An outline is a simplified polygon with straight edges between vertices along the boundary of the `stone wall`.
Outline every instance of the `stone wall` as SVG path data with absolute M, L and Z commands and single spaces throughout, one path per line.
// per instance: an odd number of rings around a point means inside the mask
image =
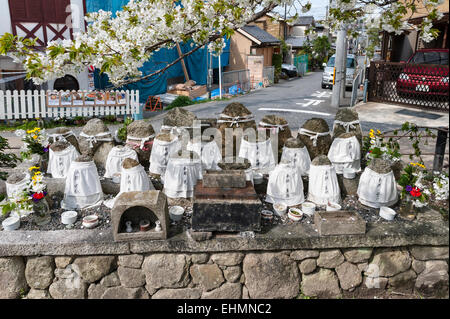
M 0 257 L 0 298 L 82 298 L 178 298 L 182 299 L 213 298 L 247 299 L 252 298 L 297 298 L 316 297 L 321 298 L 386 297 L 388 292 L 400 295 L 430 298 L 448 297 L 448 268 L 449 246 L 419 246 L 415 245 L 389 248 L 310 249 L 296 250 L 194 253 L 184 252 L 72 256 L 16 256 Z

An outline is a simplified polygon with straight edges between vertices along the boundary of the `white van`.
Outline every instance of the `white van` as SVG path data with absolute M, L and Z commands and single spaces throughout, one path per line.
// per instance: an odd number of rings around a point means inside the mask
M 335 63 L 335 54 L 329 58 L 328 63 L 324 64 L 324 71 L 322 77 L 322 88 L 324 89 L 328 87 L 332 88 L 333 84 L 333 75 Z M 345 83 L 346 87 L 352 87 L 352 82 L 355 74 L 355 70 L 357 67 L 357 61 L 355 55 L 351 54 L 348 54 L 347 57 L 346 74 L 346 78 Z

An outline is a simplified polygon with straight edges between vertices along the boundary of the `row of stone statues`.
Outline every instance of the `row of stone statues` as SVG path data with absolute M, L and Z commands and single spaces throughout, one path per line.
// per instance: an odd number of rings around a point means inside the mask
M 287 121 L 279 116 L 266 115 L 257 125 L 250 111 L 240 103 L 230 103 L 217 118 L 199 120 L 193 113 L 177 107 L 167 113 L 160 131 L 156 136 L 151 123 L 144 120 L 133 121 L 127 128 L 127 139 L 123 145 L 117 145 L 114 136 L 100 119 L 92 119 L 83 128 L 78 138 L 67 128 L 59 128 L 50 134 L 50 147 L 48 171 L 54 178 L 66 178 L 66 187 L 62 207 L 68 209 L 82 208 L 99 203 L 103 198 L 97 167 L 105 170 L 104 176 L 120 182 L 120 192 L 143 191 L 154 189 L 145 169 L 152 175 L 160 178 L 168 197 L 192 197 L 195 185 L 207 170 L 220 170 L 220 164 L 231 158 L 241 158 L 249 163 L 250 168 L 246 168 L 247 179 L 253 182 L 253 175 L 268 175 L 268 181 L 266 201 L 272 203 L 281 203 L 292 206 L 302 203 L 305 199 L 302 176 L 308 176 L 308 200 L 320 205 L 330 202 L 337 203 L 341 202 L 341 192 L 336 174 L 343 174 L 346 169 L 358 174 L 361 170 L 361 149 L 362 133 L 357 113 L 349 108 L 341 109 L 337 112 L 332 131 L 324 119 L 313 118 L 306 121 L 298 131 L 297 137 L 293 137 Z M 361 175 L 358 190 L 359 199 L 363 204 L 373 207 L 391 205 L 397 201 L 396 183 L 390 165 L 374 159 Z M 206 128 L 216 128 L 221 136 L 204 134 L 197 136 L 193 133 L 197 127 L 203 134 Z M 104 202 L 111 208 L 114 203 L 114 199 Z M 253 136 L 244 133 L 250 129 L 257 133 Z M 231 139 L 226 129 L 232 129 Z M 232 153 L 227 153 L 227 148 L 231 147 Z

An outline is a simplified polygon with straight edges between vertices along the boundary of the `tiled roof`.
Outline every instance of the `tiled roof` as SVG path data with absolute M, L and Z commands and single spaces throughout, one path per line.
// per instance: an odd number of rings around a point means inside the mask
M 240 29 L 252 37 L 260 42 L 260 44 L 275 44 L 280 43 L 280 40 L 279 40 L 269 33 L 264 30 L 263 30 L 257 26 L 253 25 L 246 25 Z
M 287 37 L 285 41 L 287 43 L 285 44 L 290 44 L 293 48 L 300 47 L 304 46 L 307 39 L 307 37 L 305 36 L 289 36 L 291 37 Z
M 315 21 L 313 16 L 300 16 L 294 23 L 294 25 L 306 25 L 304 26 L 310 25 L 314 25 Z

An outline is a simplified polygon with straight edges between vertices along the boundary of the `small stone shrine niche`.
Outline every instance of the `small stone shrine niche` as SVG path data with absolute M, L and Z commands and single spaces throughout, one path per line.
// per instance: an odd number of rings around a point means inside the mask
M 182 108 L 177 107 L 172 109 L 168 111 L 163 120 L 160 132 L 163 133 L 171 133 L 177 136 L 180 141 L 182 142 L 182 146 L 185 147 L 190 139 L 193 138 L 193 132 L 194 122 L 198 118 L 191 112 Z
M 128 125 L 127 130 L 127 138 L 126 142 L 127 146 L 135 150 L 138 155 L 139 161 L 144 167 L 148 167 L 154 136 L 155 138 L 155 132 L 152 125 L 148 121 L 142 120 L 136 120 Z
M 177 152 L 181 149 L 181 142 L 177 136 L 171 133 L 167 132 L 162 132 L 157 135 L 154 140 L 150 157 L 150 161 L 149 172 L 154 175 L 163 177 L 165 173 L 169 159 L 171 155 Z
M 389 162 L 379 158 L 375 158 L 374 157 L 361 175 L 357 191 L 360 203 L 373 208 L 378 208 L 382 206 L 393 206 L 398 200 L 398 195 L 396 181 Z
M 73 145 L 76 149 L 78 153 L 81 153 L 77 137 L 74 135 L 73 131 L 66 127 L 59 127 L 50 131 L 48 135 L 48 140 L 50 144 L 54 143 L 58 141 L 66 141 Z
M 310 168 L 311 161 L 310 156 L 306 147 L 303 142 L 299 139 L 291 137 L 292 138 L 287 139 L 283 147 L 281 161 L 285 161 L 289 162 L 293 165 L 299 169 L 302 176 L 308 176 Z
M 332 144 L 328 153 L 328 157 L 332 163 L 336 170 L 336 174 L 343 174 L 343 170 L 347 168 L 352 169 L 356 172 L 361 172 L 361 151 L 360 144 L 354 132 L 350 132 L 348 133 L 341 133 L 338 137 L 334 138 Z
M 335 138 L 342 134 L 351 132 L 355 133 L 355 134 L 361 146 L 362 144 L 362 131 L 360 125 L 358 113 L 351 108 L 339 108 L 335 116 L 333 127 L 333 138 Z
M 151 190 L 149 191 L 137 191 L 122 193 L 116 200 L 113 208 L 111 212 L 111 218 L 113 229 L 113 236 L 115 241 L 125 241 L 155 239 L 167 239 L 168 235 L 169 219 L 167 197 L 161 191 Z
M 93 157 L 95 164 L 104 169 L 106 163 L 107 157 L 109 153 L 114 146 L 114 140 L 106 125 L 105 125 L 101 119 L 95 118 L 88 121 L 83 128 L 80 134 L 79 139 L 79 144 L 81 153 Z
M 193 231 L 225 231 L 229 232 L 246 231 L 256 231 L 260 230 L 260 212 L 262 205 L 258 197 L 251 181 L 247 181 L 245 169 L 248 169 L 249 163 L 238 163 L 223 163 L 219 164 L 223 170 L 219 171 L 207 171 L 204 175 L 202 181 L 198 181 L 194 191 L 194 199 L 192 219 L 192 227 Z
M 47 169 L 47 173 L 51 174 L 52 178 L 65 178 L 72 162 L 74 160 L 80 155 L 74 146 L 65 140 L 58 140 L 52 144 L 49 148 L 49 161 Z
M 199 156 L 194 152 L 183 149 L 172 155 L 169 160 L 163 179 L 164 187 L 163 191 L 169 198 L 189 198 L 193 196 L 194 188 L 198 181 L 202 179 L 202 165 Z
M 219 116 L 217 123 L 222 136 L 222 157 L 238 156 L 243 132 L 250 128 L 254 130 L 256 135 L 256 125 L 252 113 L 243 105 L 240 103 L 234 102 L 227 105 Z M 226 131 L 229 131 L 230 136 L 226 136 Z M 226 130 L 231 129 L 233 130 Z
M 287 121 L 283 118 L 275 115 L 265 115 L 259 123 L 258 126 L 258 131 L 262 130 L 266 130 L 266 134 L 270 136 L 273 147 L 274 154 L 277 154 L 277 159 L 280 160 L 282 155 L 283 147 L 288 139 L 292 137 L 292 134 Z
M 327 123 L 324 119 L 320 118 L 311 118 L 305 122 L 299 130 L 297 137 L 304 143 L 308 150 L 311 159 L 313 159 L 320 155 L 327 155 L 332 142 L 331 133 L 329 127 Z
M 335 169 L 326 155 L 320 155 L 313 160 L 310 167 L 308 191 L 308 200 L 318 205 L 326 205 L 329 203 L 340 203 L 341 197 L 339 185 Z

